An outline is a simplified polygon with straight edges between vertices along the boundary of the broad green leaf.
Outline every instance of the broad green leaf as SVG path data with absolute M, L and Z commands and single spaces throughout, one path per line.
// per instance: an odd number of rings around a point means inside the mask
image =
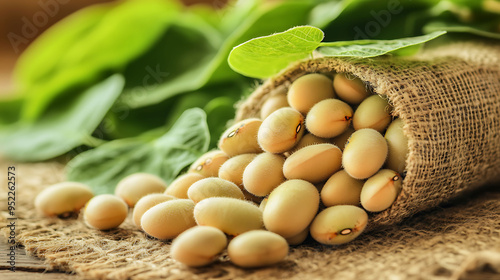
M 121 2 L 111 10 L 105 13 L 97 23 L 87 28 L 86 32 L 82 33 L 78 26 L 78 39 L 73 38 L 66 50 L 61 51 L 56 58 L 57 62 L 50 74 L 41 79 L 27 85 L 25 89 L 29 96 L 22 112 L 23 119 L 28 120 L 36 119 L 50 103 L 56 97 L 63 94 L 76 85 L 90 84 L 97 81 L 111 71 L 115 72 L 119 70 L 131 60 L 143 53 L 156 41 L 178 12 L 177 4 L 160 0 L 130 0 Z M 44 40 L 55 40 L 68 35 L 57 32 L 50 32 L 51 36 L 44 37 Z M 45 53 L 47 48 L 32 50 L 30 55 L 34 57 L 37 52 L 46 57 Z M 21 65 L 29 68 L 31 64 L 27 62 Z M 69 23 L 79 24 L 79 21 L 63 23 L 70 25 Z M 69 28 L 70 37 L 76 37 Z M 25 71 L 21 68 L 17 72 Z
M 253 39 L 235 47 L 231 52 L 228 59 L 229 64 L 231 68 L 239 73 L 250 77 L 259 78 L 263 78 L 271 76 L 287 66 L 292 62 L 306 57 L 311 54 L 318 47 L 324 36 L 323 32 L 319 29 L 311 26 L 299 26 L 280 33 Z
M 19 120 L 19 116 L 23 101 L 24 101 L 23 97 L 19 94 L 9 94 L 8 96 L 0 98 L 0 128 L 10 124 L 14 123 Z
M 443 35 L 447 31 L 437 31 L 430 34 L 421 36 L 390 40 L 370 40 L 348 41 L 325 43 L 321 43 L 321 47 L 318 49 L 319 53 L 325 56 L 336 57 L 352 57 L 365 58 L 378 56 L 401 50 L 410 47 L 420 45 L 431 40 Z
M 89 145 L 96 141 L 91 135 L 99 124 L 106 113 L 118 97 L 123 87 L 124 81 L 120 75 L 114 75 L 104 81 L 68 98 L 61 100 L 36 121 L 32 123 L 20 121 L 0 130 L 0 154 L 14 160 L 25 161 L 37 161 L 46 160 L 58 156 L 84 144 Z
M 128 175 L 139 172 L 146 172 L 160 176 L 167 182 L 171 181 L 186 167 L 207 151 L 210 139 L 204 111 L 198 108 L 185 111 L 170 130 L 158 138 L 152 140 L 142 136 L 111 141 L 96 148 L 80 154 L 67 164 L 67 174 L 68 180 L 81 182 L 90 186 L 96 194 L 113 193 L 117 182 Z
M 435 21 L 437 22 L 431 22 L 424 26 L 424 32 L 434 32 L 437 30 L 443 30 L 452 33 L 466 33 L 484 37 L 496 39 L 500 39 L 500 31 L 496 32 L 490 31 L 498 26 L 493 22 L 479 25 L 475 25 L 469 24 L 469 25 L 458 23 L 445 22 L 441 22 Z

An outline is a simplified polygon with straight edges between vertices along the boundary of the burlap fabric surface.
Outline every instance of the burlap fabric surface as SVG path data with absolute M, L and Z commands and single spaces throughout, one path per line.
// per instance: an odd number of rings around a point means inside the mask
M 280 76 L 265 83 L 240 108 L 237 118 L 247 117 L 257 113 L 261 103 L 274 87 L 285 86 L 304 73 L 331 70 L 351 72 L 368 82 L 376 92 L 388 96 L 395 107 L 395 111 L 405 122 L 405 131 L 410 139 L 410 154 L 403 192 L 392 209 L 371 218 L 372 228 L 353 242 L 340 246 L 322 246 L 311 240 L 300 246 L 293 247 L 287 259 L 276 266 L 259 269 L 241 269 L 231 264 L 223 254 L 213 266 L 192 270 L 169 258 L 170 243 L 149 238 L 135 227 L 129 219 L 118 229 L 103 232 L 88 228 L 80 217 L 67 219 L 43 218 L 33 208 L 33 200 L 38 192 L 51 184 L 64 180 L 63 164 L 53 163 L 23 164 L 0 162 L 0 181 L 6 182 L 7 165 L 15 165 L 17 172 L 17 239 L 29 253 L 42 258 L 55 269 L 76 273 L 87 279 L 500 279 L 500 183 L 490 183 L 498 179 L 500 166 L 499 112 L 500 100 L 499 50 L 495 45 L 473 46 L 466 44 L 458 46 L 457 52 L 446 51 L 459 57 L 442 57 L 442 50 L 437 50 L 415 61 L 402 61 L 398 59 L 339 60 L 323 59 L 308 61 L 286 71 Z M 1 198 L 1 209 L 5 210 L 7 201 L 5 193 Z M 9 231 L 4 227 L 1 232 L 7 236 Z M 2 228 L 6 220 L 4 211 Z

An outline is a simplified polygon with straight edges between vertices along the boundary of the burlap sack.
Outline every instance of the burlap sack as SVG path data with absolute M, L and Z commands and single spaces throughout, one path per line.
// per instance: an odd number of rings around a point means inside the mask
M 466 191 L 470 191 L 487 183 L 500 180 L 500 45 L 493 43 L 462 42 L 436 49 L 426 51 L 410 59 L 389 57 L 372 59 L 352 59 L 320 58 L 302 61 L 286 69 L 260 86 L 238 108 L 236 120 L 252 117 L 258 117 L 262 103 L 275 93 L 288 88 L 294 80 L 308 73 L 337 72 L 351 73 L 362 80 L 376 93 L 387 97 L 394 108 L 393 115 L 401 117 L 404 123 L 404 131 L 409 140 L 409 154 L 407 160 L 407 171 L 402 190 L 393 206 L 387 210 L 372 216 L 370 220 L 370 228 L 396 223 L 407 217 L 424 210 L 429 209 Z
M 309 239 L 302 245 L 292 248 L 286 260 L 277 265 L 259 269 L 241 269 L 231 264 L 224 253 L 213 266 L 193 269 L 176 262 L 169 257 L 170 242 L 149 238 L 134 226 L 130 218 L 117 229 L 106 231 L 91 229 L 84 224 L 82 216 L 64 219 L 42 217 L 33 207 L 34 198 L 45 187 L 64 180 L 63 164 L 57 163 L 21 164 L 0 161 L 0 182 L 7 182 L 7 166 L 16 166 L 16 241 L 23 246 L 29 254 L 42 258 L 54 269 L 75 273 L 85 279 L 324 279 L 435 279 L 500 279 L 500 183 L 490 184 L 489 188 L 473 191 L 486 182 L 497 178 L 499 173 L 499 98 L 500 78 L 498 65 L 500 56 L 498 48 L 492 45 L 474 46 L 468 44 L 446 49 L 454 56 L 444 57 L 441 49 L 431 56 L 411 61 L 389 58 L 363 60 L 347 59 L 339 60 L 321 59 L 304 62 L 285 71 L 283 75 L 266 82 L 238 110 L 238 119 L 256 114 L 261 103 L 273 88 L 287 85 L 297 77 L 307 72 L 336 70 L 352 72 L 371 84 L 376 92 L 387 94 L 406 124 L 405 129 L 410 138 L 409 170 L 403 192 L 393 209 L 371 218 L 372 225 L 394 223 L 423 209 L 428 209 L 442 201 L 450 203 L 404 219 L 402 223 L 371 229 L 352 242 L 341 246 L 324 246 Z M 3 187 L 0 200 L 2 235 L 11 236 L 7 218 L 7 192 Z M 471 194 L 454 201 L 450 198 L 471 189 Z

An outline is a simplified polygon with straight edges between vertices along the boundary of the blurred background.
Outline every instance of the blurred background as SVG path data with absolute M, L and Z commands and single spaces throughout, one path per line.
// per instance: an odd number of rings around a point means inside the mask
M 66 16 L 84 7 L 97 3 L 112 2 L 116 0 L 28 0 L 18 1 L 4 0 L 0 2 L 0 94 L 8 92 L 13 88 L 12 73 L 16 60 L 29 44 L 35 40 L 41 33 L 52 25 Z M 222 0 L 181 0 L 187 6 L 200 3 L 223 5 L 226 2 Z M 31 24 L 34 29 L 33 36 L 26 37 L 22 37 L 23 28 Z

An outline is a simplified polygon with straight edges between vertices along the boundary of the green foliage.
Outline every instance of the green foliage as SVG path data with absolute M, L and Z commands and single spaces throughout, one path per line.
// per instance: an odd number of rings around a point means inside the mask
M 157 175 L 170 183 L 181 171 L 208 150 L 210 138 L 208 128 L 206 124 L 206 115 L 202 109 L 194 108 L 185 111 L 171 128 L 159 137 L 154 137 L 159 132 L 143 134 L 137 137 L 117 140 L 109 142 L 91 150 L 81 153 L 67 164 L 67 174 L 68 180 L 82 182 L 90 186 L 96 194 L 105 193 L 113 193 L 115 187 L 119 180 L 131 174 L 139 172 L 146 172 Z

